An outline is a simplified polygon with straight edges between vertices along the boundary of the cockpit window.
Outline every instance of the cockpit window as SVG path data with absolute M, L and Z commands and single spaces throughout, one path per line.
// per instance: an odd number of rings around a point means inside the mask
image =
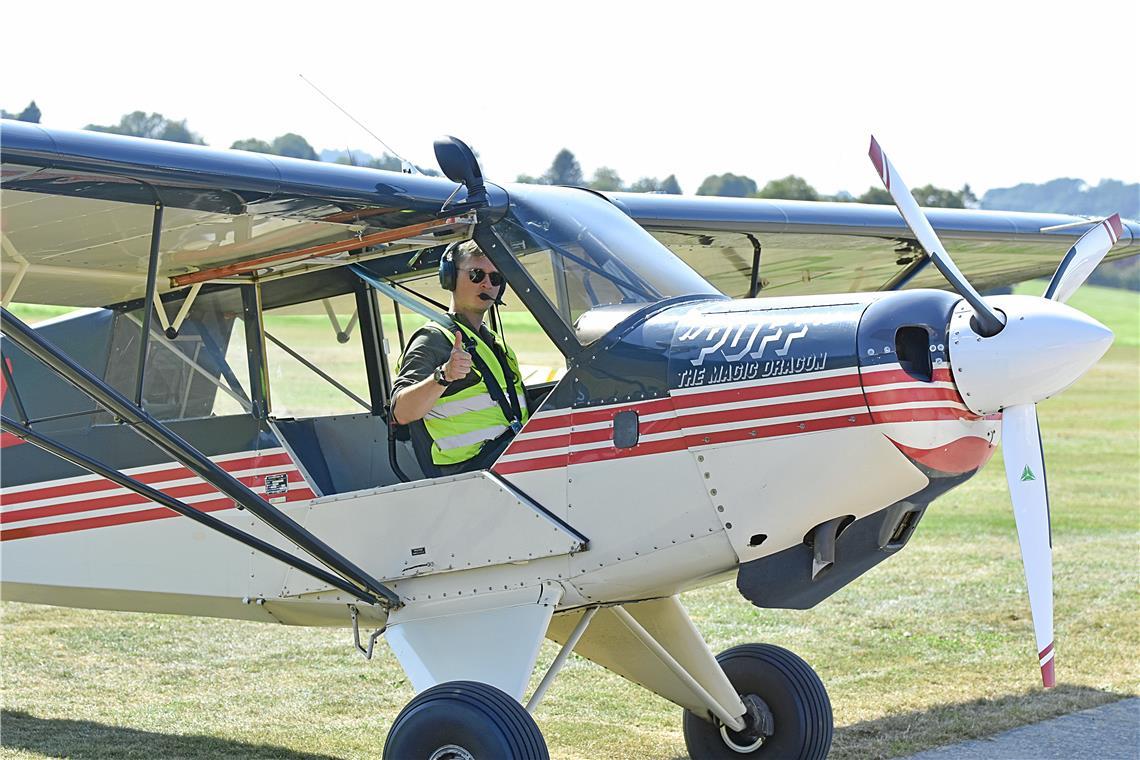
M 589 192 L 571 188 L 545 187 L 539 190 L 517 185 L 510 187 L 510 213 L 494 226 L 496 231 L 558 311 L 565 322 L 573 328 L 583 313 L 595 308 L 613 305 L 651 304 L 664 299 L 684 295 L 724 296 L 715 288 L 610 202 Z

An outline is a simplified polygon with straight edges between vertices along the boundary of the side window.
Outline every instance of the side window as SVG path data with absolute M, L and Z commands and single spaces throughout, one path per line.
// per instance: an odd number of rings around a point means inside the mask
M 162 421 L 246 413 L 249 407 L 248 386 L 240 294 L 234 289 L 201 295 L 194 302 L 176 337 L 170 338 L 163 333 L 157 319 L 152 319 L 144 376 L 142 400 L 145 411 Z M 106 376 L 107 382 L 126 396 L 133 398 L 137 379 L 138 355 L 143 315 L 142 307 L 116 313 Z M 164 304 L 168 314 L 174 314 L 182 302 Z M 110 422 L 109 415 L 101 414 L 98 423 Z
M 276 418 L 298 418 L 368 412 L 370 395 L 354 295 L 350 294 L 267 311 L 263 315 L 271 413 Z

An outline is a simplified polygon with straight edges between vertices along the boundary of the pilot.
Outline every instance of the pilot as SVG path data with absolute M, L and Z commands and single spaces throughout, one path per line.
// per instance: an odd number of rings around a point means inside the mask
M 452 331 L 431 321 L 412 335 L 398 364 L 398 376 L 393 385 L 392 415 L 399 424 L 409 425 L 416 454 L 427 475 L 452 474 L 488 468 L 505 448 L 530 415 L 515 353 L 484 323 L 484 317 L 492 305 L 500 300 L 506 286 L 503 276 L 474 241 L 450 245 L 441 258 L 439 270 L 440 285 L 451 293 L 449 314 L 458 328 Z

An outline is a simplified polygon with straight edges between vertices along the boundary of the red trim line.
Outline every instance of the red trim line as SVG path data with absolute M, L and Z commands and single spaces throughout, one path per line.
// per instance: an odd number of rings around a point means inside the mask
M 32 501 L 101 491 L 120 488 L 119 486 L 101 477 L 92 475 L 80 481 L 58 485 L 50 485 L 13 493 L 0 493 L 0 504 L 7 506 Z M 247 469 L 295 464 L 286 452 L 268 455 L 251 455 L 246 457 L 215 463 L 230 472 Z M 131 469 L 123 472 L 148 485 L 198 476 L 176 462 L 171 462 L 152 466 L 162 468 L 132 475 Z
M 942 401 L 961 402 L 960 396 L 952 389 L 932 387 L 924 388 L 911 388 L 880 391 L 867 391 L 865 395 L 869 406 L 929 401 Z
M 4 541 L 104 527 L 137 523 L 182 516 L 164 506 L 156 508 L 74 520 L 4 530 L 0 535 L 0 541 Z M 235 508 L 233 501 L 224 497 L 192 505 L 196 509 L 202 512 L 212 512 Z M 314 498 L 315 494 L 307 488 L 289 492 L 288 500 L 301 500 Z M 297 499 L 292 498 L 294 493 L 298 494 Z
M 867 386 L 904 383 L 918 383 L 924 381 L 911 375 L 900 368 L 896 369 L 875 371 L 868 371 L 864 369 L 861 375 L 862 385 Z M 932 374 L 932 382 L 953 382 L 953 378 L 949 369 L 943 368 L 935 368 Z
M 770 398 L 781 396 L 849 389 L 855 391 L 860 388 L 858 371 L 853 366 L 849 373 L 832 377 L 790 381 L 688 394 L 678 393 L 670 397 L 646 402 L 635 402 L 595 408 L 536 415 L 530 419 L 517 439 L 519 443 L 528 439 L 528 434 L 553 430 L 561 430 L 576 425 L 582 425 L 610 421 L 616 413 L 633 409 L 644 415 L 663 413 L 712 405 Z M 516 443 L 509 450 L 516 453 L 523 449 L 515 449 Z
M 881 423 L 950 420 L 976 421 L 983 418 L 968 411 L 942 407 L 910 409 L 873 412 L 874 422 Z
M 755 385 L 739 388 L 689 394 L 677 394 L 672 397 L 673 406 L 678 410 L 716 404 L 765 399 L 780 396 L 849 389 L 856 390 L 860 388 L 859 375 L 853 368 L 850 373 L 831 377 L 776 383 L 765 385 Z
M 867 413 L 861 412 L 854 415 L 844 415 L 836 417 L 824 417 L 802 421 L 753 426 L 718 432 L 689 434 L 663 440 L 641 443 L 629 449 L 619 449 L 607 447 L 518 461 L 499 463 L 492 468 L 496 473 L 504 475 L 619 459 L 685 450 L 693 447 L 806 433 L 868 425 L 872 421 Z M 607 437 L 612 434 L 609 430 L 605 430 Z

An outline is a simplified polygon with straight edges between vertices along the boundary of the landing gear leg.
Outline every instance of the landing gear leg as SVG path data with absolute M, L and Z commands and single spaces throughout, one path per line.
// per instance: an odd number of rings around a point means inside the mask
M 401 711 L 388 734 L 383 756 L 385 760 L 402 760 L 409 758 L 432 760 L 481 760 L 488 758 L 507 760 L 550 760 L 546 744 L 535 722 L 519 702 L 495 687 L 475 681 L 450 681 L 432 687 L 419 694 Z
M 800 760 L 823 760 L 829 751 L 833 733 L 833 717 L 829 698 L 819 678 L 806 662 L 788 650 L 773 645 L 751 644 L 730 648 L 716 658 L 746 706 L 745 728 L 738 733 L 687 710 L 684 715 L 683 728 L 687 748 L 693 758 L 739 758 L 743 755 L 758 758 L 796 758 Z

